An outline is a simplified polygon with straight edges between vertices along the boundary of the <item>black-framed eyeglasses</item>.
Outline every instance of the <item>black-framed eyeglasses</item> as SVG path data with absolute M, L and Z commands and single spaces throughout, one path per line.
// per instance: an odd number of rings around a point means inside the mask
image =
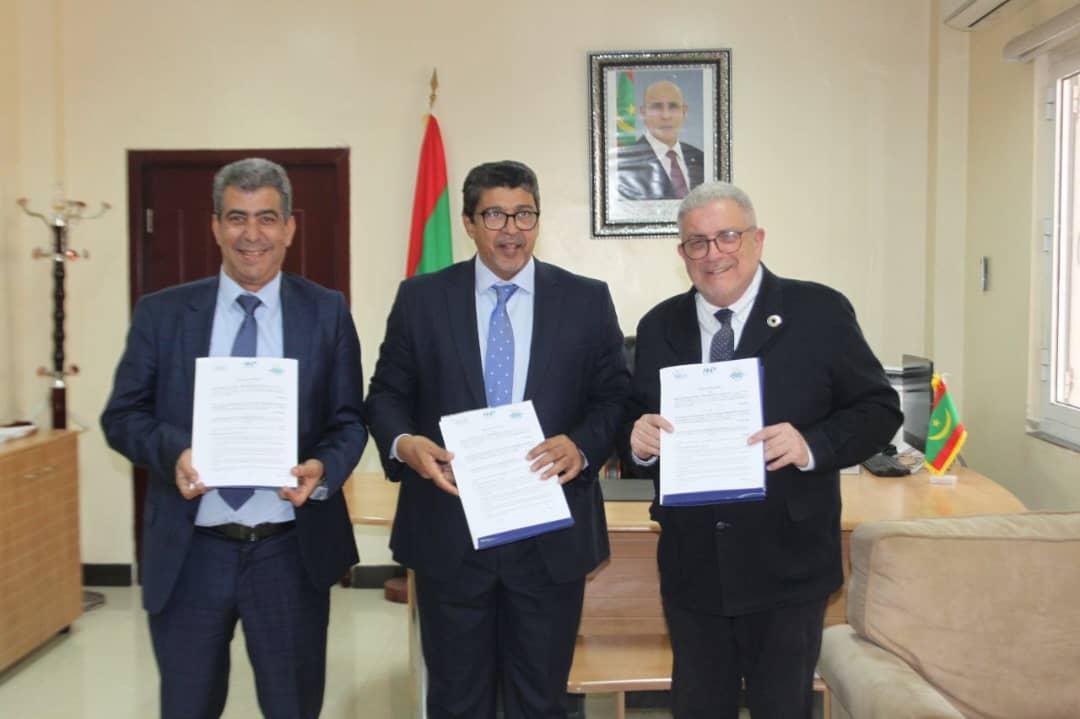
M 724 230 L 711 237 L 697 235 L 691 236 L 680 244 L 685 256 L 691 259 L 701 259 L 708 256 L 710 245 L 715 245 L 720 253 L 728 254 L 736 252 L 741 247 L 743 235 L 757 229 L 754 225 L 741 230 Z
M 504 229 L 512 217 L 518 230 L 532 230 L 536 225 L 540 214 L 538 210 L 528 209 L 519 210 L 513 213 L 508 213 L 498 208 L 488 208 L 479 213 L 486 228 L 495 231 Z

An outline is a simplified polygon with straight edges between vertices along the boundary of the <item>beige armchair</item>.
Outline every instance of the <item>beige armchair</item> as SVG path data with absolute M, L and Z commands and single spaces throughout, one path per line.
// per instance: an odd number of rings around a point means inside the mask
M 856 528 L 851 538 L 851 568 L 847 604 L 848 623 L 825 630 L 818 670 L 832 692 L 833 719 L 1063 719 L 1080 716 L 1080 513 L 1034 513 L 867 523 Z

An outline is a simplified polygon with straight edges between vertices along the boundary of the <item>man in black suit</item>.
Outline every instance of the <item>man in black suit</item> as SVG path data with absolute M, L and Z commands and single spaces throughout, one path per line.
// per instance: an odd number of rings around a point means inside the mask
M 819 284 L 776 277 L 760 263 L 765 237 L 748 196 L 733 185 L 718 182 L 698 187 L 683 200 L 678 213 L 681 242 L 678 249 L 694 287 L 650 309 L 638 325 L 634 374 L 626 428 L 631 460 L 659 482 L 661 431 L 680 431 L 657 413 L 660 401 L 659 370 L 663 367 L 717 360 L 757 357 L 762 365 L 764 428 L 747 438 L 748 443 L 763 443 L 767 492 L 765 500 L 691 507 L 652 506 L 652 515 L 662 526 L 658 552 L 662 597 L 674 654 L 672 693 L 675 719 L 736 719 L 741 682 L 744 678 L 753 719 L 810 717 L 813 673 L 818 655 L 827 597 L 842 585 L 839 469 L 862 461 L 885 446 L 901 422 L 898 399 L 862 335 L 849 302 L 838 292 Z
M 143 530 L 143 599 L 160 676 L 162 718 L 220 717 L 226 703 L 229 672 L 229 645 L 238 619 L 242 622 L 262 715 L 282 719 L 317 718 L 323 697 L 330 586 L 359 558 L 341 489 L 366 445 L 359 340 L 343 295 L 280 270 L 295 231 L 290 183 L 283 167 L 256 157 L 227 165 L 215 175 L 212 231 L 223 256 L 220 274 L 144 296 L 136 305 L 126 345 L 101 422 L 109 445 L 149 472 Z M 224 354 L 298 359 L 299 464 L 291 469 L 296 489 L 207 489 L 190 461 L 195 359 Z
M 434 273 L 403 281 L 390 313 L 368 400 L 369 423 L 389 479 L 402 482 L 390 543 L 396 560 L 415 570 L 422 642 L 429 679 L 427 705 L 430 718 L 487 719 L 495 715 L 496 683 L 500 686 L 506 719 L 565 717 L 566 688 L 583 598 L 585 575 L 610 554 L 597 473 L 610 452 L 628 387 L 621 333 L 607 285 L 533 259 L 540 209 L 536 175 L 521 162 L 503 161 L 473 167 L 464 182 L 463 222 L 478 251 L 476 257 Z M 531 399 L 546 440 L 528 453 L 539 479 L 561 482 L 575 525 L 488 549 L 474 550 L 438 424 L 443 415 Z M 505 311 L 512 331 L 512 385 L 501 400 L 489 376 L 488 341 L 492 320 Z
M 680 199 L 704 181 L 704 156 L 702 150 L 680 140 L 679 135 L 688 110 L 680 88 L 670 81 L 658 81 L 648 86 L 639 110 L 646 128 L 642 137 L 635 144 L 617 148 L 617 175 L 619 196 L 628 200 L 662 200 Z

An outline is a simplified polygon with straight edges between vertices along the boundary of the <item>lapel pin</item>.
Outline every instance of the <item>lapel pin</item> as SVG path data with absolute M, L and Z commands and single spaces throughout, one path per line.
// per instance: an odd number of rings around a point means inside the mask
M 783 320 L 780 315 L 773 314 L 768 317 L 766 321 L 767 325 L 771 328 L 775 328 L 781 325 Z

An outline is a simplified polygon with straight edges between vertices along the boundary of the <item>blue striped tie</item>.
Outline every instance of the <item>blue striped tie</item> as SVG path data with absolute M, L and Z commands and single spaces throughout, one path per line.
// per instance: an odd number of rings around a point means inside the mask
M 248 294 L 242 294 L 235 299 L 241 306 L 246 314 L 237 334 L 232 349 L 231 356 L 238 357 L 255 357 L 257 345 L 257 324 L 254 314 L 257 307 L 262 304 L 258 297 Z M 220 488 L 219 495 L 234 510 L 238 509 L 253 495 L 254 490 L 250 488 Z
M 513 332 L 507 311 L 507 302 L 518 288 L 516 284 L 492 285 L 497 294 L 497 303 L 491 315 L 485 354 L 485 389 L 488 406 L 492 407 L 510 403 L 512 398 L 514 359 L 514 343 Z

